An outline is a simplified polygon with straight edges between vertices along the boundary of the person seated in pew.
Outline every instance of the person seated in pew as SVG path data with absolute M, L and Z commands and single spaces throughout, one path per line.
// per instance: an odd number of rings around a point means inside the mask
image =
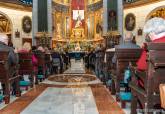
M 6 34 L 2 33 L 0 33 L 0 50 L 8 50 L 9 51 L 8 60 L 8 69 L 9 73 L 11 76 L 15 76 L 15 72 L 17 68 L 18 70 L 18 64 L 19 58 L 18 57 L 17 50 L 9 46 L 8 45 L 8 36 Z M 16 95 L 14 94 L 16 94 L 16 89 L 15 91 L 16 85 L 14 82 L 12 85 L 13 89 L 12 94 Z M 3 91 L 5 88 L 6 87 L 3 87 Z
M 124 42 L 120 44 L 115 46 L 115 49 L 139 49 L 140 47 L 140 46 L 132 42 L 133 37 L 133 33 L 131 32 L 127 32 L 125 35 Z M 116 64 L 117 60 L 115 53 L 112 59 L 112 63 L 115 64 Z
M 18 50 L 19 53 L 26 52 L 30 52 L 31 50 L 31 44 L 29 42 L 25 42 L 20 50 Z
M 146 34 L 147 38 L 147 40 L 151 40 L 149 41 L 157 43 L 161 42 L 164 42 L 165 44 L 165 20 L 161 18 L 156 17 L 151 19 L 144 25 L 144 26 L 143 32 Z M 146 47 L 145 44 L 145 42 L 143 46 L 143 51 L 140 58 L 139 59 L 137 63 L 137 69 L 143 71 L 145 71 L 147 68 L 147 61 L 146 63 L 147 56 L 147 52 L 145 48 Z
M 8 60 L 9 70 L 11 70 L 11 72 L 15 70 L 13 70 L 9 68 L 15 65 L 18 66 L 18 62 L 19 60 L 16 48 L 14 51 L 14 48 L 13 48 L 9 46 L 8 45 L 8 36 L 6 34 L 2 33 L 0 33 L 0 50 L 8 50 L 9 51 Z
M 30 43 L 29 42 L 25 42 L 22 47 L 23 48 L 17 51 L 20 53 L 28 53 L 32 51 L 32 48 Z M 36 65 L 38 63 L 37 58 L 33 52 L 32 57 L 32 61 L 33 65 Z M 33 48 L 34 48 L 34 47 L 33 46 Z
M 37 50 L 42 52 L 45 53 L 45 49 L 41 46 L 38 46 Z
M 31 44 L 29 42 L 25 42 L 20 50 L 18 50 L 18 53 L 30 53 L 32 50 Z M 36 72 L 37 71 L 36 66 L 38 62 L 38 61 L 34 53 L 32 55 L 31 61 L 32 60 L 33 67 L 33 71 Z M 24 80 L 25 81 L 31 81 L 29 79 L 29 75 L 25 75 L 23 76 Z
M 53 64 L 52 62 L 53 70 L 52 68 L 53 71 L 51 72 L 55 73 L 59 73 L 60 72 L 62 68 L 62 63 L 63 65 L 62 61 L 63 62 L 62 58 L 59 52 L 57 51 L 53 51 L 51 55 L 52 59 Z

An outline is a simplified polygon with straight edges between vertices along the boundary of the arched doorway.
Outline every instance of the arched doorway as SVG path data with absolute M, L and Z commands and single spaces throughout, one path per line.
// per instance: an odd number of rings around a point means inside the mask
M 162 7 L 158 7 L 151 11 L 148 15 L 146 19 L 146 21 L 152 18 L 156 17 L 160 17 L 164 19 L 165 19 L 165 6 L 160 6 Z
M 8 17 L 0 12 L 0 32 L 3 33 L 7 33 L 7 34 L 11 33 L 12 28 L 11 27 L 11 22 L 9 18 L 8 20 Z
M 0 33 L 6 33 L 8 35 L 9 39 L 9 43 L 13 42 L 12 41 L 11 34 L 12 36 L 12 24 L 10 18 L 5 14 L 1 12 L 0 13 Z

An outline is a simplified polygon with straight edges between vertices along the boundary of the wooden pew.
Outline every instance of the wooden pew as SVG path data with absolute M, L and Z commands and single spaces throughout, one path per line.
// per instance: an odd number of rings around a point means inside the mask
M 109 89 L 111 92 L 111 83 L 109 83 L 109 80 L 111 82 L 111 75 L 110 75 L 113 68 L 112 59 L 114 55 L 115 51 L 113 50 L 108 51 L 110 50 L 108 50 L 104 53 L 106 53 L 106 61 L 105 65 L 104 72 L 107 73 L 105 78 L 106 84 L 106 85 Z
M 159 84 L 165 83 L 165 75 L 164 77 L 165 69 L 165 43 L 150 43 L 147 45 L 148 49 L 148 58 L 147 62 L 148 66 L 147 71 L 138 71 L 137 69 L 133 68 L 132 69 L 132 80 L 130 84 L 129 85 L 131 89 L 132 95 L 133 93 L 131 104 L 131 114 L 137 114 L 138 104 L 139 101 L 141 105 L 140 109 L 141 108 L 143 108 L 143 113 L 148 114 L 153 114 L 152 110 L 154 109 L 158 109 L 155 107 L 158 106 L 160 103 Z M 142 83 L 145 85 L 138 84 L 136 83 L 140 80 L 144 82 Z
M 34 78 L 35 73 L 33 71 L 32 57 L 32 53 L 28 52 L 30 53 L 19 53 L 19 66 L 20 64 L 19 71 L 19 75 L 23 76 L 24 75 L 29 75 L 30 80 L 31 79 L 29 84 L 26 84 L 29 82 L 23 81 L 20 82 L 20 86 L 25 86 L 27 88 L 29 86 L 33 87 L 34 81 L 35 76 Z
M 45 53 L 42 52 L 38 50 L 35 52 L 36 58 L 37 56 L 38 63 L 37 68 L 38 66 L 38 73 L 40 74 L 37 74 L 37 78 L 36 83 L 38 83 L 38 78 L 41 82 L 44 78 L 45 80 L 46 74 L 46 68 L 45 57 Z
M 9 68 L 8 63 L 8 57 L 9 51 L 7 50 L 2 51 L 1 49 L 0 54 L 0 81 L 3 85 L 4 84 L 5 89 L 4 90 L 4 98 L 5 104 L 8 104 L 10 101 L 10 93 L 11 89 L 10 89 L 11 87 L 9 86 L 13 85 L 11 84 L 15 82 L 16 86 L 15 91 L 16 89 L 16 95 L 17 97 L 21 96 L 19 84 L 19 79 L 20 77 L 18 75 L 18 68 L 17 70 L 16 66 L 13 66 Z M 10 72 L 10 70 L 13 68 L 16 68 L 12 71 L 14 72 Z
M 115 49 L 115 52 L 117 60 L 116 67 L 114 68 L 116 68 L 113 73 L 115 74 L 113 76 L 112 74 L 112 79 L 111 94 L 116 94 L 116 100 L 119 101 L 119 100 L 118 96 L 119 98 L 120 88 L 120 84 L 122 80 L 123 82 L 124 77 L 124 73 L 125 69 L 129 66 L 130 62 L 131 64 L 135 64 L 139 58 L 141 54 L 142 50 L 143 49 L 138 48 L 140 49 L 117 49 L 119 48 Z
M 52 65 L 51 54 L 45 54 L 45 60 L 46 72 L 46 76 L 51 75 L 50 74 L 50 73 L 52 69 Z M 46 78 L 47 78 L 48 77 L 46 77 Z

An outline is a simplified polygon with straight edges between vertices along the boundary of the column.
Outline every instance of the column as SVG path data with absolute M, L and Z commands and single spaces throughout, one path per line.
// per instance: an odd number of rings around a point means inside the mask
M 36 45 L 35 35 L 38 31 L 38 0 L 33 0 L 33 4 L 32 13 L 32 45 Z
M 52 39 L 53 35 L 52 28 L 53 27 L 53 23 L 52 20 L 53 22 L 52 17 L 53 19 L 52 15 L 53 17 L 52 8 L 53 8 L 52 5 L 52 0 L 47 0 L 47 5 L 48 11 L 47 9 L 48 20 L 47 18 L 48 22 L 48 32 L 50 35 Z M 51 39 L 50 45 L 52 46 L 52 41 Z
M 117 0 L 118 3 L 117 4 L 118 8 L 117 6 L 118 10 L 116 11 L 118 11 L 117 15 L 118 13 L 118 31 L 120 32 L 121 36 L 121 42 L 123 42 L 123 11 L 124 13 L 123 9 L 124 11 L 123 6 L 123 0 Z
M 106 34 L 108 30 L 108 9 L 107 8 L 108 4 L 108 0 L 103 0 L 103 34 Z
M 48 32 L 51 37 L 52 37 L 52 0 L 33 0 L 33 10 L 32 14 L 33 22 L 32 21 L 33 27 L 33 33 L 32 44 L 35 45 L 36 45 L 36 41 L 35 36 L 37 32 Z
M 52 23 L 53 25 L 52 20 L 52 0 L 47 0 L 47 4 L 48 12 L 48 32 L 52 37 Z

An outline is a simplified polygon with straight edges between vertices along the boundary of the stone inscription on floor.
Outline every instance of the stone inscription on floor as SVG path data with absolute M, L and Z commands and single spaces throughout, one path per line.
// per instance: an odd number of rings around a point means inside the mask
M 20 113 L 23 114 L 99 114 L 97 109 L 95 101 L 90 87 L 78 88 L 57 88 L 49 87 L 40 95 L 27 107 Z

